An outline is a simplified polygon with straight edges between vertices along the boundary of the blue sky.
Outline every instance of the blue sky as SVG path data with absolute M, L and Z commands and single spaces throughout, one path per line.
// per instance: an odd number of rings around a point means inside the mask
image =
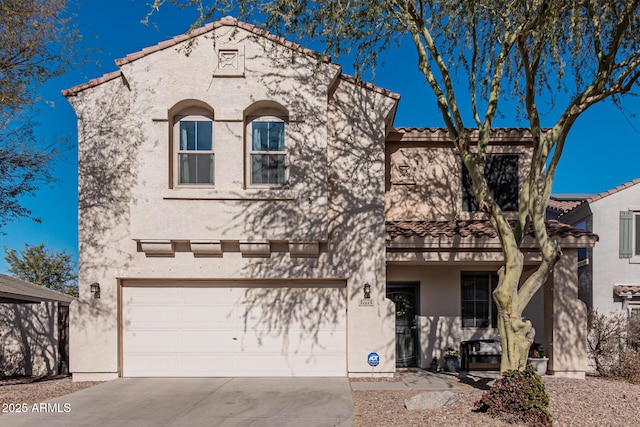
M 103 1 L 85 0 L 77 11 L 76 22 L 83 36 L 80 48 L 89 52 L 93 60 L 49 82 L 40 92 L 42 100 L 38 120 L 41 124 L 37 132 L 43 144 L 51 143 L 55 138 L 68 137 L 77 142 L 76 117 L 70 105 L 61 95 L 61 91 L 117 69 L 114 60 L 187 31 L 195 17 L 194 13 L 165 8 L 153 17 L 155 25 L 144 26 L 140 22 L 146 16 L 148 0 L 117 0 Z M 640 117 L 631 117 L 640 111 L 640 99 L 627 97 L 623 103 L 625 114 L 607 101 L 593 107 L 579 118 L 570 135 L 556 176 L 554 193 L 599 193 L 640 176 Z M 24 204 L 43 220 L 40 224 L 26 219 L 9 223 L 3 230 L 7 235 L 0 235 L 0 246 L 21 250 L 26 242 L 33 246 L 44 242 L 47 249 L 65 250 L 77 257 L 77 151 L 71 150 L 63 153 L 53 173 L 60 180 L 51 187 L 42 188 L 35 197 L 25 199 Z M 416 66 L 416 60 L 412 48 L 408 46 L 386 53 L 383 58 L 386 64 L 376 72 L 376 85 L 402 94 L 395 122 L 395 126 L 437 127 L 442 126 L 433 98 Z M 504 119 L 498 126 L 518 126 L 524 124 Z M 0 254 L 0 272 L 5 272 L 6 266 L 3 250 Z M 347 73 L 352 72 L 349 61 L 338 61 Z

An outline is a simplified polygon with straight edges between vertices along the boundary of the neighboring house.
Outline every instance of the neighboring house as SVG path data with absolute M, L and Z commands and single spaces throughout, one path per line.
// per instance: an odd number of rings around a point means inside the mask
M 497 238 L 464 188 L 460 162 L 442 129 L 393 129 L 392 123 L 400 96 L 341 74 L 340 66 L 303 48 L 228 17 L 117 61 L 120 70 L 63 92 L 79 116 L 79 304 L 73 304 L 71 368 L 76 380 L 145 376 L 390 376 L 398 366 L 426 366 L 446 348 L 473 338 L 497 336 L 489 293 L 502 259 Z M 538 331 L 537 340 L 548 346 L 551 373 L 582 378 L 586 367 L 586 311 L 577 298 L 577 248 L 594 246 L 596 235 L 551 221 L 548 228 L 565 253 L 530 314 Z M 491 168 L 508 179 L 492 182 L 505 209 L 513 210 L 519 201 L 512 182 L 522 179 L 530 153 L 530 137 L 522 130 L 495 131 Z M 538 258 L 535 245 L 526 240 L 528 270 Z
M 23 375 L 54 375 L 68 373 L 69 360 L 68 353 L 69 305 L 75 299 L 70 296 L 2 274 L 0 276 L 0 376 Z
M 549 204 L 548 213 L 563 222 L 599 235 L 601 241 L 593 248 L 586 248 L 580 251 L 579 267 L 580 297 L 588 307 L 596 309 L 599 313 L 607 315 L 622 311 L 640 313 L 640 177 L 605 192 L 595 195 L 553 195 Z

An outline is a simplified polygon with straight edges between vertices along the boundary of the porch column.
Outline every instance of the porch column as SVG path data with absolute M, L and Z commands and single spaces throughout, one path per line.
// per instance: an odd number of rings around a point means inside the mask
M 548 372 L 554 376 L 584 379 L 587 366 L 587 346 L 586 342 L 587 328 L 587 310 L 585 304 L 578 299 L 577 249 L 565 249 L 563 255 L 556 265 L 551 278 L 546 283 L 544 289 L 545 341 L 547 354 L 549 358 Z

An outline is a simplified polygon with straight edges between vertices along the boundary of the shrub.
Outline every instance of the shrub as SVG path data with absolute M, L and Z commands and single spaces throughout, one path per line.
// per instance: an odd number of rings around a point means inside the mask
M 618 357 L 623 343 L 623 336 L 625 329 L 626 318 L 619 314 L 610 317 L 600 314 L 596 311 L 590 311 L 588 317 L 588 331 L 587 340 L 589 353 L 597 371 L 602 377 L 611 376 L 611 371 L 618 361 Z
M 640 384 L 640 352 L 632 349 L 628 349 L 621 352 L 619 359 L 619 362 L 612 367 L 609 373 L 611 377 L 623 380 L 631 383 Z
M 483 394 L 482 398 L 474 404 L 477 411 L 487 413 L 508 423 L 519 423 L 531 426 L 550 426 L 552 422 L 551 417 L 548 411 L 549 399 L 541 379 L 536 373 L 532 365 L 527 365 L 524 371 L 508 371 L 502 374 L 501 378 L 497 379 L 491 388 Z
M 590 358 L 595 365 L 596 370 L 602 377 L 611 377 L 635 383 L 640 383 L 640 316 L 635 315 L 630 317 L 625 313 L 619 313 L 609 316 L 599 314 L 595 311 L 590 311 L 588 319 L 588 345 Z

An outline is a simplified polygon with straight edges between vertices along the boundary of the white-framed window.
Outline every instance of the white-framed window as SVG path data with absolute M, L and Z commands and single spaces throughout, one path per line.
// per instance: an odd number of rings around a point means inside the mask
M 248 183 L 250 187 L 268 186 L 272 187 L 283 186 L 287 184 L 288 176 L 286 131 L 287 121 L 285 117 L 269 116 L 249 117 L 247 129 L 249 151 L 248 158 Z
M 202 114 L 176 115 L 174 126 L 174 151 L 175 155 L 174 162 L 174 181 L 177 186 L 214 186 L 215 169 L 214 162 L 215 158 L 214 153 L 213 122 L 212 117 Z
M 620 232 L 619 255 L 620 258 L 627 258 L 640 262 L 640 210 L 620 211 Z
M 493 299 L 493 292 L 496 288 L 498 284 L 498 277 L 496 273 L 490 272 L 463 272 L 461 275 L 461 306 L 462 328 L 497 328 L 497 307 Z

